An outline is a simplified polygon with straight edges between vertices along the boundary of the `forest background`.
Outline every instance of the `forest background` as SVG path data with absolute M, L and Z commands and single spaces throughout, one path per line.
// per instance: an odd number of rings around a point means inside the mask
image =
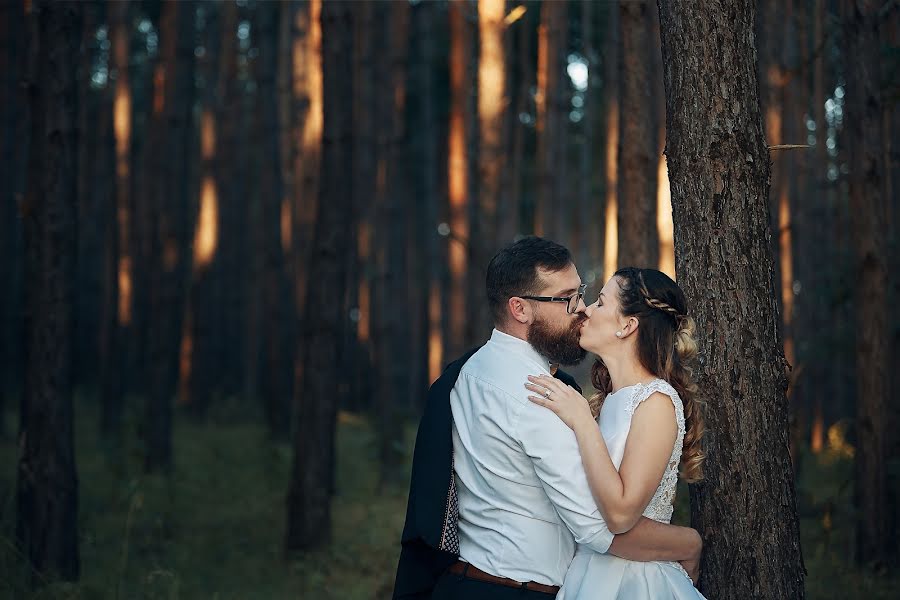
M 896 1 L 830 0 L 667 2 L 571 0 L 328 1 L 16 0 L 0 3 L 0 283 L 0 569 L 0 597 L 18 598 L 389 598 L 398 554 L 415 430 L 429 384 L 454 357 L 486 340 L 491 328 L 483 289 L 484 269 L 496 249 L 522 235 L 538 234 L 567 244 L 592 295 L 619 265 L 655 267 L 679 278 L 700 324 L 700 382 L 710 410 L 709 482 L 679 489 L 676 522 L 697 526 L 708 543 L 701 589 L 711 597 L 895 598 L 900 591 L 896 568 L 900 485 L 897 384 L 900 319 L 889 300 L 898 298 L 900 6 Z M 589 361 L 573 372 L 588 390 Z

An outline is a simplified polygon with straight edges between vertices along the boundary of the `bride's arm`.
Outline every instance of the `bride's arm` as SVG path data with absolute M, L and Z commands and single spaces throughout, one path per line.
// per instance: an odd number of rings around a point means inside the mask
M 553 411 L 575 432 L 588 482 L 597 505 L 610 531 L 619 534 L 630 530 L 637 522 L 658 487 L 670 457 L 678 433 L 672 402 L 665 394 L 654 393 L 637 407 L 634 413 L 622 463 L 617 471 L 610 457 L 605 442 L 584 398 L 574 389 L 548 377 L 530 378 L 529 389 L 539 394 L 551 389 L 551 399 L 542 396 L 529 396 L 532 401 Z

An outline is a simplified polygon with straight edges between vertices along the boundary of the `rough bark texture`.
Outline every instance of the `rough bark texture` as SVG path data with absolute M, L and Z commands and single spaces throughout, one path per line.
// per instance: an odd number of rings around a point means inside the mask
M 17 545 L 41 580 L 57 578 L 76 580 L 79 574 L 77 521 L 78 489 L 73 438 L 73 414 L 71 377 L 77 172 L 77 94 L 76 79 L 82 7 L 79 3 L 33 2 L 30 23 L 29 99 L 31 110 L 31 142 L 28 163 L 28 181 L 23 213 L 25 224 L 25 301 L 26 311 L 25 339 L 26 373 L 21 413 L 17 491 Z
M 767 204 L 769 165 L 757 92 L 753 38 L 754 6 L 750 0 L 735 2 L 682 3 L 659 0 L 667 104 L 667 150 L 675 228 L 677 272 L 697 323 L 701 353 L 696 378 L 707 404 L 706 479 L 691 488 L 692 522 L 706 541 L 699 587 L 708 598 L 802 598 L 804 576 L 788 442 L 785 363 L 776 326 L 777 313 Z
M 848 26 L 845 36 L 847 64 L 854 66 L 847 71 L 847 118 L 850 171 L 849 177 L 851 218 L 855 258 L 854 312 L 856 317 L 856 419 L 857 439 L 855 496 L 857 512 L 856 559 L 861 564 L 886 562 L 894 533 L 886 524 L 890 521 L 886 456 L 887 446 L 887 389 L 890 332 L 888 328 L 886 230 L 884 187 L 885 168 L 883 151 L 882 106 L 880 83 L 879 11 L 880 3 L 866 0 L 844 0 L 843 14 Z
M 331 532 L 330 502 L 334 461 L 334 434 L 336 418 L 334 383 L 340 377 L 338 363 L 343 303 L 334 300 L 334 290 L 340 289 L 345 280 L 345 244 L 349 208 L 352 201 L 351 178 L 347 177 L 348 167 L 346 158 L 351 151 L 352 92 L 347 74 L 352 72 L 352 7 L 347 3 L 324 2 L 321 14 L 324 123 L 322 158 L 322 175 L 309 280 L 317 283 L 309 288 L 298 352 L 299 359 L 304 366 L 303 373 L 295 388 L 294 458 L 287 500 L 287 517 L 286 550 L 291 551 L 327 545 Z
M 618 175 L 618 266 L 655 267 L 658 262 L 658 238 L 656 224 L 656 190 L 654 185 L 657 166 L 655 159 L 654 107 L 651 96 L 650 61 L 651 37 L 646 13 L 654 7 L 644 2 L 620 3 L 619 10 L 620 35 L 619 56 L 619 114 Z
M 161 55 L 155 74 L 155 102 L 150 147 L 150 177 L 155 179 L 148 208 L 150 240 L 149 302 L 151 323 L 147 339 L 148 381 L 145 429 L 145 470 L 168 470 L 172 465 L 172 430 L 173 406 L 178 380 L 178 362 L 183 319 L 185 308 L 188 259 L 188 213 L 190 182 L 188 152 L 191 147 L 192 126 L 194 37 L 194 2 L 163 2 L 160 24 Z

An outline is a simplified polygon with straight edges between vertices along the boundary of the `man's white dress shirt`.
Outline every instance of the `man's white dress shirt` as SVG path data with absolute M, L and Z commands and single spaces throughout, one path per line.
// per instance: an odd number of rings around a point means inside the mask
M 459 504 L 460 558 L 487 573 L 523 582 L 532 581 L 550 585 L 562 585 L 566 571 L 574 555 L 576 543 L 601 553 L 607 552 L 613 538 L 597 508 L 589 488 L 574 433 L 552 412 L 529 401 L 527 397 L 530 393 L 524 386 L 528 375 L 549 374 L 549 362 L 523 340 L 494 330 L 489 341 L 466 362 L 450 395 L 453 424 L 454 466 Z

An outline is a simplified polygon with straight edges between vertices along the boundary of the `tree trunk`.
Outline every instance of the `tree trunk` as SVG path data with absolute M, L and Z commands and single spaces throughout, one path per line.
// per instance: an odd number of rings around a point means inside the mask
M 825 0 L 816 0 L 814 22 L 814 47 L 817 53 L 814 64 L 814 108 L 813 115 L 816 124 L 815 135 L 815 178 L 812 182 L 812 194 L 816 201 L 810 203 L 811 239 L 811 248 L 815 249 L 816 259 L 810 258 L 810 279 L 806 282 L 801 296 L 814 297 L 812 308 L 807 308 L 808 342 L 809 349 L 805 379 L 807 383 L 808 395 L 812 397 L 810 439 L 811 450 L 816 454 L 823 449 L 826 428 L 825 407 L 824 399 L 830 397 L 835 370 L 827 367 L 828 362 L 826 358 L 828 323 L 834 309 L 828 298 L 828 266 L 832 271 L 837 263 L 836 256 L 828 235 L 832 227 L 834 194 L 827 178 L 829 159 L 826 145 L 828 136 L 828 124 L 826 118 L 825 95 L 825 25 L 826 21 Z
M 563 2 L 544 2 L 541 7 L 541 23 L 538 30 L 538 65 L 537 69 L 536 118 L 537 152 L 535 157 L 538 173 L 534 231 L 537 235 L 560 241 L 565 234 L 567 203 L 561 192 L 564 188 L 566 155 L 560 150 L 565 148 L 566 110 L 562 113 L 564 79 L 568 5 Z
M 281 439 L 288 439 L 290 422 L 291 374 L 289 366 L 293 364 L 289 343 L 293 326 L 287 303 L 290 297 L 281 231 L 282 203 L 285 188 L 281 168 L 279 114 L 276 83 L 278 64 L 276 23 L 278 19 L 279 3 L 262 3 L 256 8 L 259 15 L 258 99 L 259 130 L 262 141 L 263 157 L 260 167 L 260 195 L 263 255 L 261 329 L 263 333 L 261 348 L 263 355 L 259 394 L 262 400 L 271 436 Z
M 531 170 L 524 167 L 526 147 L 531 130 L 522 119 L 522 115 L 531 115 L 533 96 L 531 90 L 534 83 L 534 63 L 531 21 L 527 12 L 512 25 L 516 34 L 517 57 L 512 63 L 516 71 L 515 88 L 511 81 L 510 88 L 515 94 L 515 106 L 510 119 L 511 135 L 511 146 L 509 166 L 507 201 L 498 207 L 500 246 L 511 243 L 517 234 L 521 232 L 522 207 L 526 196 L 532 191 L 531 180 Z
M 375 209 L 371 193 L 375 186 L 376 170 L 374 95 L 377 83 L 373 71 L 375 40 L 377 36 L 374 19 L 376 6 L 375 2 L 368 0 L 357 5 L 354 14 L 354 24 L 356 31 L 354 50 L 354 91 L 353 206 L 358 215 L 356 254 L 357 271 L 355 281 L 348 281 L 348 286 L 355 285 L 358 316 L 353 333 L 353 341 L 346 346 L 353 349 L 349 360 L 353 368 L 345 405 L 356 410 L 369 410 L 372 406 L 372 386 L 368 382 L 373 372 L 374 347 L 372 338 L 374 261 L 372 244 Z
M 204 54 L 198 62 L 203 74 L 204 89 L 200 104 L 199 191 L 197 195 L 198 209 L 193 233 L 191 279 L 188 304 L 187 338 L 182 340 L 181 380 L 179 398 L 194 419 L 202 419 L 211 403 L 212 395 L 217 386 L 221 365 L 216 364 L 215 343 L 221 332 L 215 325 L 221 314 L 220 299 L 215 292 L 221 278 L 221 233 L 222 191 L 217 177 L 216 162 L 220 154 L 221 116 L 220 104 L 217 100 L 217 91 L 225 57 L 222 45 L 222 17 L 218 7 L 212 4 L 203 5 L 205 27 L 203 33 Z
M 480 265 L 487 265 L 498 248 L 498 206 L 507 203 L 503 174 L 505 170 L 504 135 L 504 122 L 508 103 L 504 43 L 505 0 L 481 0 L 477 3 L 479 30 L 478 92 L 479 146 L 478 156 L 479 166 L 479 184 L 478 188 L 477 217 L 473 222 L 472 232 L 476 250 L 475 261 Z M 491 319 L 488 303 L 479 303 L 479 321 L 486 327 L 490 327 Z
M 390 82 L 380 94 L 376 114 L 384 121 L 379 137 L 379 173 L 385 173 L 384 181 L 377 181 L 375 201 L 379 216 L 377 223 L 378 269 L 376 343 L 376 371 L 379 375 L 376 405 L 378 417 L 382 483 L 399 476 L 402 463 L 402 411 L 408 408 L 409 371 L 406 362 L 395 360 L 400 356 L 411 356 L 409 318 L 401 300 L 407 298 L 408 272 L 404 259 L 405 250 L 407 185 L 406 170 L 397 167 L 406 163 L 403 151 L 406 92 L 406 76 L 408 25 L 409 15 L 407 3 L 391 3 L 384 30 L 388 33 L 389 50 L 376 60 L 377 80 Z
M 22 356 L 20 349 L 22 317 L 21 287 L 22 241 L 22 225 L 19 212 L 27 152 L 27 133 L 24 129 L 28 108 L 22 93 L 22 69 L 25 53 L 24 33 L 27 28 L 22 2 L 9 2 L 0 4 L 0 70 L 4 75 L 0 97 L 0 136 L 0 219 L 0 251 L 5 260 L 0 261 L 0 281 L 5 282 L 6 289 L 0 297 L 0 406 L 0 438 L 5 438 L 7 431 L 5 419 L 6 406 L 5 397 L 20 393 Z
M 152 175 L 158 179 L 154 186 L 153 205 L 149 207 L 151 240 L 150 265 L 150 283 L 148 345 L 147 356 L 149 372 L 145 427 L 146 451 L 144 467 L 147 471 L 168 470 L 172 467 L 172 423 L 173 403 L 178 383 L 178 362 L 186 295 L 188 216 L 190 181 L 188 152 L 191 147 L 193 98 L 194 16 L 195 6 L 193 2 L 163 2 L 160 23 L 160 61 L 156 69 L 154 81 L 154 107 L 150 145 Z
M 603 256 L 603 282 L 609 280 L 618 267 L 618 177 L 619 101 L 619 38 L 620 34 L 619 19 L 619 8 L 612 4 L 607 10 L 607 30 L 604 45 L 604 96 L 606 100 L 605 140 L 604 155 L 605 190 L 604 215 Z
M 42 582 L 48 578 L 77 579 L 80 574 L 77 527 L 78 487 L 73 438 L 73 415 L 71 373 L 73 323 L 77 170 L 77 72 L 80 28 L 83 4 L 35 1 L 31 7 L 29 97 L 31 120 L 27 194 L 23 208 L 25 224 L 25 304 L 27 308 L 25 331 L 26 373 L 21 415 L 17 492 L 17 545 Z
M 115 77 L 107 84 L 113 87 L 113 110 L 109 118 L 113 122 L 115 169 L 112 214 L 106 225 L 107 258 L 104 267 L 104 301 L 100 337 L 101 372 L 100 379 L 101 413 L 100 428 L 102 435 L 117 447 L 119 440 L 124 399 L 124 371 L 128 361 L 123 358 L 126 346 L 125 342 L 132 322 L 132 270 L 131 201 L 132 97 L 129 75 L 130 49 L 130 3 L 120 2 L 110 5 L 110 70 Z
M 886 205 L 883 185 L 886 167 L 883 155 L 882 104 L 880 84 L 879 3 L 866 0 L 845 0 L 842 9 L 848 28 L 845 34 L 847 64 L 855 66 L 847 71 L 847 120 L 850 161 L 849 185 L 855 258 L 854 312 L 856 316 L 856 421 L 857 437 L 855 498 L 857 511 L 856 559 L 861 564 L 886 564 L 894 531 L 885 525 L 890 521 L 886 453 L 888 359 L 890 347 L 887 295 L 886 232 Z
M 334 435 L 336 416 L 334 383 L 341 375 L 337 364 L 342 316 L 342 303 L 334 301 L 334 292 L 344 284 L 346 263 L 344 259 L 348 214 L 352 199 L 351 179 L 346 176 L 351 148 L 352 91 L 347 74 L 352 73 L 352 7 L 347 3 L 325 2 L 321 8 L 324 127 L 322 155 L 322 175 L 309 280 L 316 282 L 309 290 L 297 358 L 307 366 L 295 388 L 294 458 L 287 500 L 287 528 L 285 546 L 288 552 L 326 545 L 330 541 L 331 527 L 330 499 L 334 456 Z
M 628 108 L 619 112 L 618 166 L 618 266 L 655 267 L 658 262 L 658 239 L 656 221 L 655 173 L 656 169 L 653 122 L 654 114 L 651 95 L 650 60 L 651 37 L 646 14 L 652 7 L 642 1 L 619 4 L 619 106 Z
M 671 184 L 678 279 L 690 302 L 699 330 L 701 353 L 696 378 L 703 397 L 708 398 L 705 481 L 691 487 L 692 523 L 705 539 L 700 588 L 710 598 L 802 598 L 804 576 L 788 442 L 785 362 L 776 329 L 769 326 L 777 319 L 769 221 L 767 208 L 769 165 L 757 92 L 753 39 L 754 3 L 749 0 L 698 4 L 659 0 L 667 107 L 667 154 Z
M 450 108 L 448 142 L 448 186 L 450 218 L 450 238 L 448 247 L 450 275 L 448 307 L 448 343 L 451 357 L 461 355 L 473 337 L 468 324 L 469 302 L 467 297 L 470 263 L 469 182 L 471 175 L 469 168 L 470 161 L 468 140 L 471 134 L 469 130 L 468 102 L 471 54 L 471 32 L 465 18 L 465 6 L 461 0 L 454 0 L 449 3 L 450 51 Z

